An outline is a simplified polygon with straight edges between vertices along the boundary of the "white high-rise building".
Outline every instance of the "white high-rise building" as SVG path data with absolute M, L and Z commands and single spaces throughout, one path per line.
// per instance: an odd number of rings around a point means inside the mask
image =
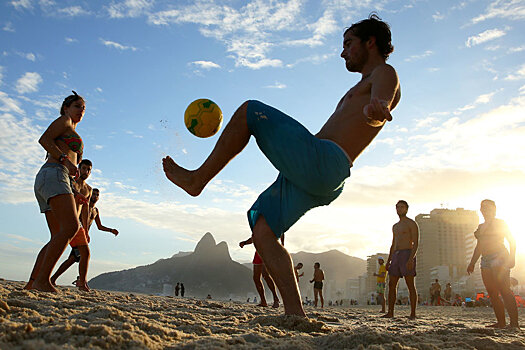
M 428 214 L 420 214 L 415 217 L 420 230 L 419 245 L 417 254 L 416 285 L 418 292 L 424 299 L 430 299 L 429 290 L 432 281 L 431 276 L 433 270 L 435 275 L 438 266 L 441 275 L 447 275 L 443 268 L 448 269 L 448 281 L 439 282 L 449 282 L 453 284 L 466 275 L 467 259 L 470 259 L 473 248 L 470 238 L 477 227 L 479 222 L 479 217 L 475 211 L 458 208 L 454 210 L 448 209 L 434 209 Z

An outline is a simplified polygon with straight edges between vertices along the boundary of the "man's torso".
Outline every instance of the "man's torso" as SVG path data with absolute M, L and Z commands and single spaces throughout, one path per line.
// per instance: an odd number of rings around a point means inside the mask
M 372 75 L 363 80 L 358 83 L 347 92 L 340 101 L 336 109 L 316 136 L 323 139 L 329 139 L 335 142 L 344 149 L 353 162 L 370 143 L 383 127 L 373 127 L 367 124 L 365 115 L 363 113 L 364 106 L 370 103 L 372 82 L 374 71 Z M 395 91 L 395 98 L 392 104 L 392 109 L 396 106 L 400 97 L 399 88 Z
M 408 218 L 404 218 L 397 223 L 393 226 L 394 244 L 394 251 L 408 249 L 413 249 L 413 244 L 412 240 L 411 233 L 412 220 Z

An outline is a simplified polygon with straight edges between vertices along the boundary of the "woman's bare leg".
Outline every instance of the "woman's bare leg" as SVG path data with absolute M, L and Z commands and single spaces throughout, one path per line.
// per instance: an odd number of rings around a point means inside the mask
M 167 156 L 162 160 L 165 173 L 169 180 L 192 196 L 198 196 L 210 180 L 218 174 L 226 165 L 231 160 L 242 151 L 249 141 L 251 135 L 248 128 L 246 115 L 248 102 L 244 102 L 236 111 L 222 133 L 213 150 L 206 160 L 198 169 L 191 171 L 183 168 L 176 164 L 172 158 Z
M 79 229 L 79 224 L 75 201 L 72 194 L 63 194 L 51 198 L 49 202 L 55 218 L 60 224 L 59 232 L 53 235 L 47 245 L 45 255 L 38 274 L 33 283 L 32 287 L 40 291 L 53 292 L 57 291 L 50 282 L 51 273 L 70 240 Z
M 253 267 L 253 280 L 257 290 L 260 297 L 260 302 L 257 306 L 267 306 L 267 302 L 265 298 L 265 294 L 264 287 L 262 283 L 261 278 L 263 267 L 263 265 L 258 264 L 254 264 Z
M 30 278 L 24 289 L 32 289 L 33 282 L 37 277 L 39 272 L 45 256 L 48 243 L 41 248 L 41 249 L 38 255 L 31 273 Z M 52 210 L 49 210 L 44 213 L 48 227 L 52 237 L 60 231 L 60 224 L 53 214 Z
M 274 282 L 264 265 L 262 265 L 263 267 L 262 275 L 268 286 L 273 296 L 273 303 L 272 307 L 274 308 L 278 308 L 279 304 L 279 299 L 276 291 Z
M 489 268 L 481 268 L 482 277 L 485 287 L 489 295 L 490 299 L 497 321 L 497 323 L 490 326 L 496 328 L 504 328 L 506 324 L 505 316 L 505 312 L 504 305 L 499 296 L 499 288 L 498 284 L 499 282 L 497 278 L 493 273 L 493 269 Z

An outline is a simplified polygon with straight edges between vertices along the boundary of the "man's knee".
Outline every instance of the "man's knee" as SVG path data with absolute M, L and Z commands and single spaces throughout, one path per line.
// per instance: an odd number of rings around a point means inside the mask
M 254 244 L 257 250 L 265 242 L 269 240 L 277 241 L 277 238 L 271 229 L 262 215 L 260 215 L 253 229 L 252 235 L 252 239 Z

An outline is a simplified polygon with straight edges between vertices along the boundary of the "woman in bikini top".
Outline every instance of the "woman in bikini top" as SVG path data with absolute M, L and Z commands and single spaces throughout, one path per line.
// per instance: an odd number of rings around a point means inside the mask
M 50 283 L 50 276 L 53 268 L 57 262 L 69 241 L 79 229 L 79 223 L 77 209 L 73 192 L 66 177 L 76 175 L 78 170 L 77 165 L 82 158 L 83 146 L 82 140 L 75 130 L 85 113 L 85 103 L 83 98 L 73 91 L 73 94 L 65 98 L 60 109 L 60 117 L 53 121 L 40 138 L 39 142 L 47 152 L 47 161 L 37 175 L 35 182 L 35 193 L 41 209 L 45 216 L 51 235 L 50 241 L 42 248 L 37 257 L 30 279 L 25 288 L 49 292 L 56 292 L 56 288 Z M 78 199 L 86 201 L 86 197 Z M 52 172 L 56 173 L 52 176 Z

